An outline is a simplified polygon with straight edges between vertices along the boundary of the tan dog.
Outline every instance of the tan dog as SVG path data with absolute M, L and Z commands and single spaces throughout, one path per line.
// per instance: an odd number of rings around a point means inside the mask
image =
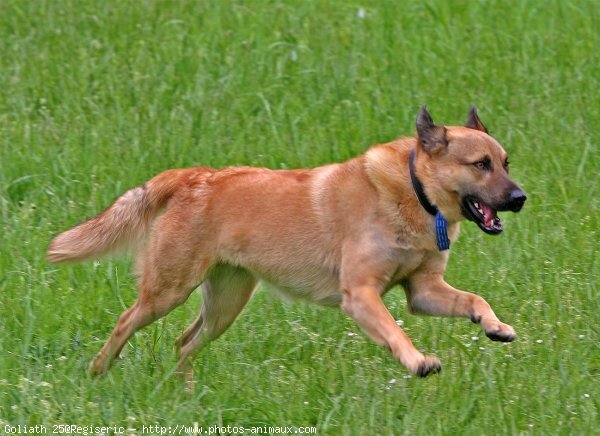
M 499 233 L 503 226 L 495 212 L 503 210 L 519 211 L 527 197 L 509 177 L 506 151 L 488 134 L 473 108 L 465 127 L 436 126 L 424 106 L 416 119 L 418 138 L 404 138 L 370 148 L 365 154 L 346 162 L 312 169 L 284 170 L 245 167 L 173 169 L 163 172 L 140 187 L 129 190 L 102 213 L 53 239 L 47 255 L 51 262 L 77 261 L 102 255 L 148 237 L 138 263 L 141 273 L 139 297 L 133 306 L 122 314 L 111 336 L 89 367 L 90 375 L 103 374 L 133 334 L 185 302 L 193 290 L 203 283 L 203 301 L 199 316 L 177 341 L 180 371 L 192 378 L 191 357 L 230 326 L 252 295 L 260 279 L 270 283 L 288 295 L 321 304 L 340 306 L 375 342 L 389 348 L 395 358 L 413 373 L 422 376 L 441 370 L 439 358 L 419 353 L 382 302 L 382 296 L 397 283 L 405 288 L 410 312 L 433 315 L 466 317 L 479 324 L 492 340 L 511 341 L 516 337 L 512 327 L 500 321 L 482 297 L 450 287 L 443 279 L 449 251 L 438 249 L 440 236 L 436 236 L 437 211 L 448 221 L 442 228 L 452 242 L 458 237 L 460 220 L 473 220 L 487 233 Z

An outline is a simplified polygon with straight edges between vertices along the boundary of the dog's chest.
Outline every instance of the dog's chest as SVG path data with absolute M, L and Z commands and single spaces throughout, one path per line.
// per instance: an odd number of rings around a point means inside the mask
M 420 266 L 425 258 L 426 250 L 402 250 L 397 253 L 397 265 L 396 269 L 390 277 L 386 290 L 394 286 L 406 278 Z

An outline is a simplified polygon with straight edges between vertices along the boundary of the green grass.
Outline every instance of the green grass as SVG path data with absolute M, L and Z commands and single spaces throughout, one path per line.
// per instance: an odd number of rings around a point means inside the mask
M 316 426 L 320 434 L 591 434 L 599 428 L 600 370 L 598 277 L 600 138 L 600 77 L 598 4 L 593 1 L 425 1 L 421 2 L 271 1 L 232 2 L 226 1 L 0 1 L 0 434 L 6 424 L 101 424 L 139 427 L 143 424 Z M 199 296 L 135 336 L 107 378 L 90 380 L 84 369 L 110 333 L 120 312 L 134 301 L 136 293 L 129 260 L 120 258 L 63 267 L 46 264 L 45 251 L 51 236 L 97 213 L 126 189 L 142 183 L 161 170 L 177 166 L 250 164 L 278 168 L 313 166 L 346 159 L 363 152 L 369 145 L 412 134 L 416 112 L 426 102 L 436 121 L 451 124 L 463 123 L 470 104 L 477 103 L 483 121 L 510 153 L 514 178 L 522 184 L 530 199 L 520 215 L 506 215 L 506 233 L 492 238 L 467 223 L 453 250 L 447 273 L 449 283 L 484 295 L 501 318 L 516 327 L 519 341 L 508 345 L 489 342 L 474 325 L 464 320 L 413 317 L 407 314 L 404 294 L 399 288 L 386 295 L 386 303 L 421 350 L 440 356 L 445 372 L 423 380 L 404 377 L 408 374 L 387 352 L 370 342 L 340 311 L 300 304 L 288 305 L 261 289 L 232 328 L 198 357 L 195 367 L 201 381 L 190 396 L 172 375 L 175 363 L 172 343 L 199 310 Z

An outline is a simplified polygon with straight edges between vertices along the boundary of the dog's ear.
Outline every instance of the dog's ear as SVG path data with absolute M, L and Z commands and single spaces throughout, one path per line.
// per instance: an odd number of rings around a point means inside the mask
M 479 118 L 477 114 L 477 110 L 475 106 L 472 106 L 471 110 L 470 110 L 468 115 L 468 119 L 465 125 L 465 127 L 481 131 L 487 134 L 489 133 L 487 129 L 484 125 Z
M 444 126 L 435 125 L 430 114 L 427 110 L 425 105 L 423 105 L 420 110 L 416 120 L 416 125 L 418 137 L 418 142 L 427 153 L 430 154 L 439 149 L 447 146 L 446 134 L 446 130 Z

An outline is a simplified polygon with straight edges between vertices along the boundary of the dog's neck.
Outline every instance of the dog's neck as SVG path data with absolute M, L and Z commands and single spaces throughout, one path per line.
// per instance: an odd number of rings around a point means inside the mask
M 422 184 L 416 175 L 414 163 L 415 155 L 415 151 L 414 148 L 411 152 L 409 160 L 409 166 L 410 176 L 413 188 L 421 206 L 431 215 L 435 216 L 435 224 L 436 240 L 438 248 L 441 251 L 449 249 L 450 245 L 450 240 L 448 236 L 447 226 L 447 222 L 445 218 L 441 213 L 437 207 L 430 202 L 426 195 Z
M 435 216 L 439 211 L 437 207 L 430 202 L 424 190 L 423 186 L 421 182 L 418 178 L 415 171 L 414 160 L 416 151 L 412 150 L 410 155 L 409 162 L 409 166 L 410 176 L 413 188 L 419 202 L 426 211 L 431 215 Z

